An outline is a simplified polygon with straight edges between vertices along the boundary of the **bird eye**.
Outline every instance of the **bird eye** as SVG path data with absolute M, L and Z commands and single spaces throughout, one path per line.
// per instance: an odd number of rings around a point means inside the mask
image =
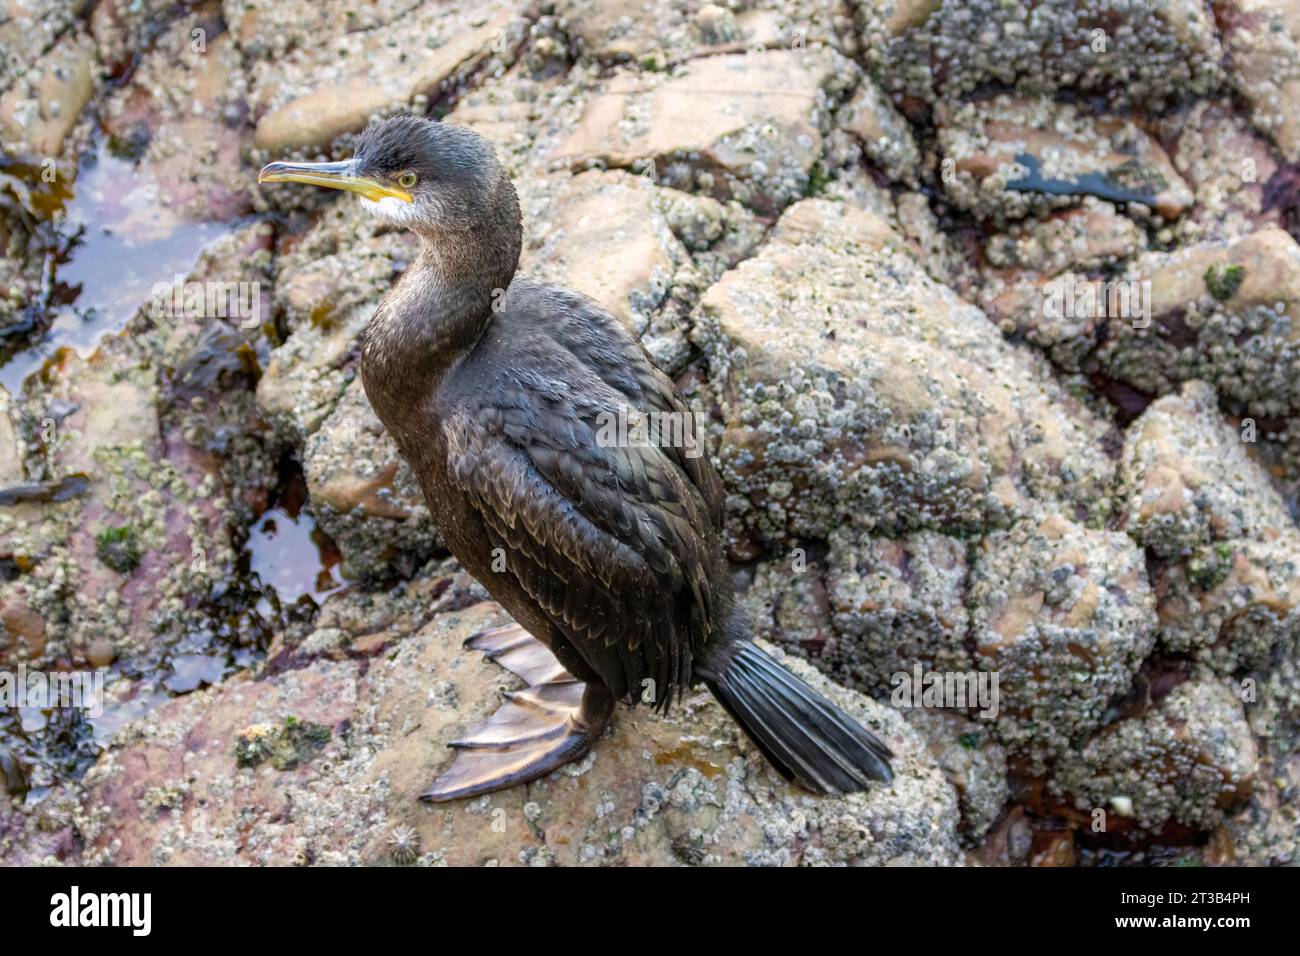
M 417 181 L 417 175 L 413 172 L 405 172 L 399 176 L 398 181 L 399 185 L 408 189 L 414 187 Z

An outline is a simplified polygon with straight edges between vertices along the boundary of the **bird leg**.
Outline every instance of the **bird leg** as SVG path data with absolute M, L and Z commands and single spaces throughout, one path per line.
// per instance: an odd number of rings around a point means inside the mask
M 464 737 L 449 743 L 456 753 L 452 764 L 420 798 L 434 803 L 484 794 L 536 779 L 586 754 L 609 720 L 614 701 L 607 689 L 579 681 L 564 669 L 547 648 L 518 624 L 512 624 L 477 633 L 465 642 L 466 647 L 482 651 L 486 657 L 526 680 L 529 687 L 505 694 L 506 702 L 485 721 L 472 728 Z

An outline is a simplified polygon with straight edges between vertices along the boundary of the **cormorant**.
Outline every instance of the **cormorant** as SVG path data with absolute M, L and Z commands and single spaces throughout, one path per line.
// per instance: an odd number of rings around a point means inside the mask
M 488 142 L 470 129 L 405 115 L 373 123 L 363 132 L 351 161 L 325 163 L 272 162 L 259 173 L 258 182 L 300 182 L 356 192 L 370 212 L 419 236 L 422 251 L 384 298 L 365 330 L 360 373 L 368 400 L 418 477 L 434 522 L 454 556 L 518 622 L 477 635 L 467 642 L 528 682 L 488 720 L 452 744 L 458 754 L 423 798 L 442 801 L 489 792 L 539 777 L 584 754 L 602 734 L 617 700 L 649 702 L 664 711 L 684 689 L 703 681 L 780 774 L 819 794 L 850 793 L 892 779 L 888 747 L 758 648 L 735 601 L 721 537 L 725 495 L 709 459 L 678 443 L 602 440 L 601 430 L 615 418 L 634 422 L 656 413 L 691 420 L 683 398 L 623 322 L 582 294 L 516 276 L 522 235 L 520 207 L 511 180 Z

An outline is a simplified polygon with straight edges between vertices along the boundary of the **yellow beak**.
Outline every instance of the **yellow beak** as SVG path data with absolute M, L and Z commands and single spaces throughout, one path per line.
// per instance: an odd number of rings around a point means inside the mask
M 257 180 L 259 184 L 269 182 L 297 182 L 354 192 L 374 202 L 384 198 L 393 198 L 409 203 L 413 201 L 410 193 L 395 186 L 382 183 L 372 178 L 357 175 L 352 160 L 340 162 L 306 163 L 273 162 L 267 165 L 259 172 Z

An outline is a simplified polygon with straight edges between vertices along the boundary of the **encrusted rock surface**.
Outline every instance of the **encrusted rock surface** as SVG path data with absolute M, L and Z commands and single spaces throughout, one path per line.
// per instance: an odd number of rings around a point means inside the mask
M 412 799 L 450 758 L 446 742 L 492 711 L 517 679 L 459 645 L 474 631 L 501 619 L 499 607 L 483 601 L 462 612 L 443 613 L 412 634 L 389 633 L 389 640 L 343 637 L 343 651 L 313 659 L 306 642 L 278 674 L 259 681 L 237 681 L 169 703 L 122 735 L 86 779 L 83 804 L 70 819 L 49 806 L 44 827 L 76 826 L 86 841 L 83 859 L 120 865 L 173 863 L 187 865 L 393 863 L 436 865 L 619 863 L 625 865 L 954 863 L 958 860 L 955 798 L 920 737 L 896 713 L 793 665 L 848 711 L 883 733 L 897 753 L 895 783 L 867 794 L 832 800 L 814 800 L 779 781 L 708 693 L 691 694 L 667 720 L 624 709 L 589 757 L 525 788 L 445 806 L 431 806 Z
M 986 536 L 971 575 L 972 628 L 977 658 L 984 668 L 999 675 L 1000 707 L 997 730 L 1009 748 L 1040 768 L 1045 760 L 1060 756 L 1101 723 L 1109 699 L 1125 692 L 1155 641 L 1155 609 L 1140 552 L 1124 534 L 1083 529 L 1056 514 L 1036 525 L 1026 521 L 1011 531 Z
M 942 178 L 951 201 L 985 219 L 1008 220 L 1048 208 L 1073 205 L 1076 193 L 1144 204 L 1165 218 L 1176 219 L 1191 204 L 1192 194 L 1162 149 L 1134 123 L 1110 117 L 1098 117 L 1067 104 L 1058 104 L 1046 97 L 1034 99 L 1002 96 L 989 101 L 978 100 L 940 110 L 938 137 L 944 163 Z
M 839 96 L 854 83 L 858 72 L 853 64 L 831 50 L 806 48 L 721 55 L 691 61 L 677 76 L 619 71 L 587 102 L 578 130 L 555 148 L 554 157 L 577 167 L 593 163 L 654 172 L 661 181 L 674 187 L 689 188 L 723 199 L 735 198 L 761 211 L 778 211 L 806 192 Z M 709 102 L 710 109 L 690 109 L 692 102 Z
M 0 7 L 0 351 L 6 362 L 0 397 L 0 669 L 108 670 L 104 715 L 0 709 L 0 858 L 4 863 L 510 865 L 1293 863 L 1300 858 L 1300 311 L 1300 9 L 1294 1 L 732 0 L 253 2 L 15 0 Z M 893 785 L 822 801 L 783 784 L 704 691 L 666 717 L 624 708 L 588 758 L 523 788 L 434 808 L 415 799 L 450 758 L 446 743 L 491 711 L 515 679 L 459 643 L 503 615 L 445 554 L 413 476 L 368 407 L 358 377 L 359 335 L 386 289 L 415 259 L 417 240 L 369 218 L 350 195 L 254 181 L 268 158 L 344 158 L 372 115 L 427 113 L 486 135 L 516 182 L 526 223 L 522 271 L 594 295 L 640 336 L 698 412 L 727 490 L 729 556 L 755 634 L 897 751 Z M 175 274 L 249 292 L 256 316 L 145 300 L 150 284 Z M 162 260 L 189 243 L 205 253 L 176 267 Z M 967 678 L 996 696 L 948 698 Z
M 1289 654 L 1300 640 L 1300 534 L 1264 470 L 1248 455 L 1242 431 L 1227 424 L 1218 412 L 1214 391 L 1203 383 L 1192 383 L 1152 404 L 1128 430 L 1121 474 L 1128 501 L 1124 521 L 1129 534 L 1161 560 L 1153 562 L 1153 580 L 1159 605 L 1161 643 L 1170 650 L 1198 655 L 1229 675 L 1242 666 L 1265 666 L 1278 651 Z
M 1001 84 L 1038 94 L 1080 90 L 1121 104 L 1157 102 L 1210 91 L 1221 78 L 1221 52 L 1213 15 L 1205 4 L 1166 0 L 1135 5 L 1124 0 L 1048 0 L 1029 7 L 989 0 L 870 0 L 857 6 L 862 47 L 876 74 L 894 90 L 929 100 L 953 100 L 984 85 Z
M 1077 809 L 1103 808 L 1122 821 L 1127 818 L 1152 831 L 1172 822 L 1208 829 L 1225 820 L 1225 811 L 1243 803 L 1250 793 L 1258 768 L 1256 748 L 1242 710 L 1242 702 L 1232 686 L 1210 680 L 1181 683 L 1145 715 L 1117 722 L 1098 733 L 1056 777 L 1053 785 L 1073 796 Z
M 725 428 L 718 453 L 738 524 L 760 538 L 779 541 L 788 535 L 824 536 L 844 522 L 889 533 L 924 528 L 985 529 L 1038 509 L 1040 498 L 1092 511 L 1105 503 L 1100 493 L 1111 480 L 1112 465 L 1096 444 L 1102 426 L 1084 409 L 1065 402 L 1042 364 L 991 335 L 983 313 L 925 275 L 905 242 L 878 216 L 841 204 L 812 198 L 786 211 L 757 256 L 742 262 L 703 295 L 694 335 L 708 362 Z

